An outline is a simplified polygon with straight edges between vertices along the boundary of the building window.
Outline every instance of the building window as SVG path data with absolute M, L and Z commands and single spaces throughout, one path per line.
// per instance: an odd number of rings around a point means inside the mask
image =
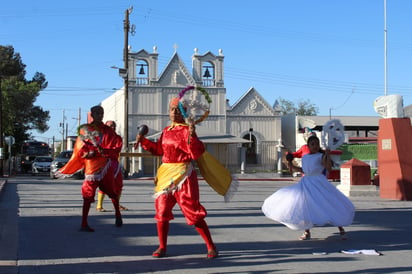
M 257 154 L 256 150 L 257 146 L 257 142 L 256 137 L 252 134 L 253 130 L 254 129 L 250 129 L 248 134 L 244 135 L 243 139 L 249 140 L 250 142 L 251 143 L 246 143 L 241 145 L 246 148 L 246 164 L 257 164 Z

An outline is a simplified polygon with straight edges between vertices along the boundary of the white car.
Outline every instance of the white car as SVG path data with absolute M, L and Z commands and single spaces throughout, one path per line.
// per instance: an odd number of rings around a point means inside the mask
M 51 163 L 53 160 L 53 158 L 49 156 L 38 156 L 33 160 L 32 167 L 32 174 L 33 176 L 37 174 L 48 174 L 50 171 Z

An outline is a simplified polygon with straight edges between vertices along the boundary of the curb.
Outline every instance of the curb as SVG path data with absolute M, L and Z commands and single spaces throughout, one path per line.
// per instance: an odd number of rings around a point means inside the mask
M 1 194 L 5 184 L 7 181 L 8 180 L 0 180 L 0 194 Z
M 293 179 L 289 178 L 234 178 L 238 181 L 294 181 Z M 141 177 L 137 178 L 130 178 L 127 180 L 139 180 L 137 181 L 144 180 L 154 180 L 154 177 Z M 203 181 L 206 180 L 202 177 L 199 177 L 198 179 L 199 181 Z

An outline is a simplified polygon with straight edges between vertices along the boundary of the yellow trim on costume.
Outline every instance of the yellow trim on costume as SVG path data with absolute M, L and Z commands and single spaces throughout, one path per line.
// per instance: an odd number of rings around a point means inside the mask
M 225 197 L 225 201 L 228 201 L 237 189 L 238 182 L 232 178 L 230 171 L 220 163 L 217 159 L 212 156 L 209 152 L 206 151 L 196 160 L 201 174 L 209 185 L 211 187 L 219 194 Z
M 232 177 L 229 171 L 216 159 L 208 152 L 206 150 L 197 160 L 198 165 L 201 173 L 204 178 L 209 185 L 219 194 L 224 196 L 228 190 L 232 181 Z
M 172 130 L 174 127 L 179 126 L 188 126 L 188 124 L 184 123 L 178 123 L 172 122 L 168 130 Z
M 159 193 L 160 194 L 165 192 L 172 191 L 178 187 L 182 183 L 183 183 L 191 171 L 192 171 L 190 163 L 162 163 L 159 168 L 157 174 L 155 181 L 156 186 L 155 189 L 155 195 Z

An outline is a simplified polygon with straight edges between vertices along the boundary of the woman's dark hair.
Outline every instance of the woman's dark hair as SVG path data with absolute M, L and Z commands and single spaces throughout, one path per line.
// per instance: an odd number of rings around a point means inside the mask
M 311 135 L 307 140 L 307 146 L 311 140 L 317 140 L 320 144 L 320 142 L 319 138 L 315 135 Z M 324 153 L 324 151 L 320 146 L 319 151 L 320 153 Z
M 320 142 L 319 138 L 315 135 L 313 135 L 309 136 L 309 138 L 307 139 L 307 143 L 308 145 L 310 141 L 313 140 L 318 140 L 316 141 Z

